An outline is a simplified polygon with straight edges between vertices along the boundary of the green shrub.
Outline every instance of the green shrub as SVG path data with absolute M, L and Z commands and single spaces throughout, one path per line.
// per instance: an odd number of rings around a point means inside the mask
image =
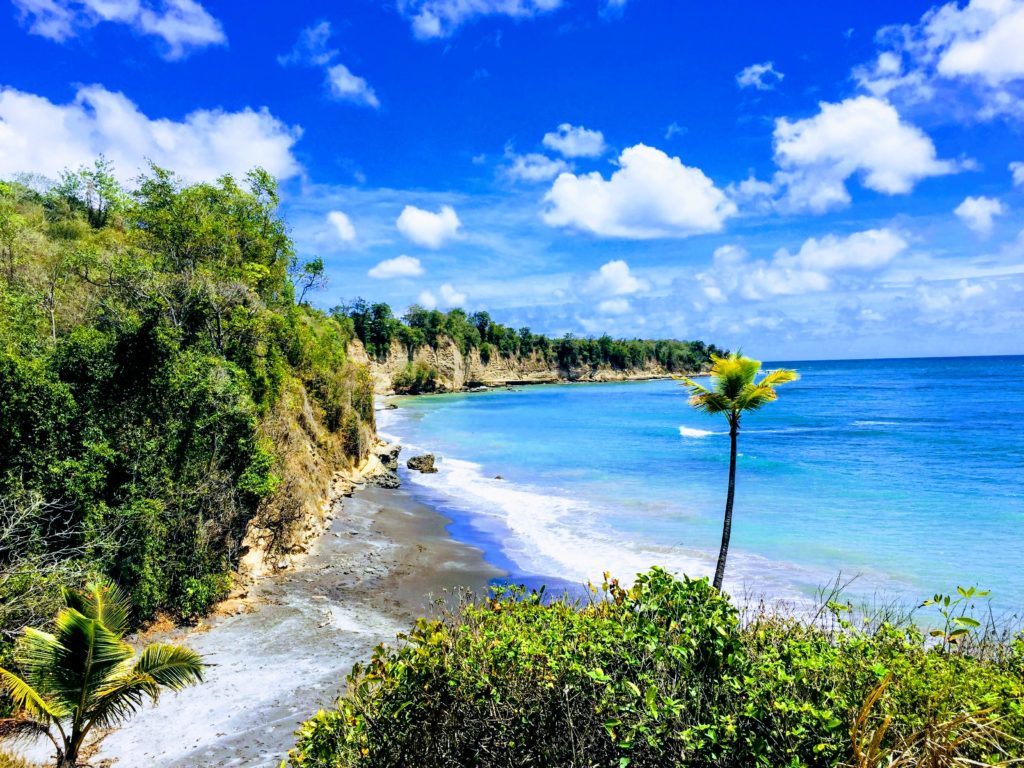
M 763 613 L 741 626 L 736 609 L 704 580 L 676 579 L 656 568 L 625 590 L 612 580 L 596 600 L 584 604 L 506 588 L 487 601 L 468 602 L 434 620 L 420 619 L 395 648 L 379 647 L 366 667 L 356 666 L 336 710 L 322 711 L 304 725 L 289 761 L 294 768 L 406 766 L 546 767 L 625 766 L 846 766 L 854 760 L 851 731 L 869 696 L 885 683 L 875 705 L 867 709 L 861 731 L 875 733 L 884 718 L 891 718 L 877 745 L 877 767 L 890 757 L 924 749 L 918 735 L 959 729 L 951 740 L 959 757 L 991 764 L 1021 754 L 1021 745 L 1010 738 L 1024 735 L 1019 650 L 975 655 L 929 646 L 917 630 L 884 624 L 870 633 L 842 624 L 804 623 Z M 970 725 L 949 723 L 968 713 L 990 730 L 987 738 L 973 738 Z
M 437 391 L 438 386 L 439 372 L 434 367 L 422 362 L 409 362 L 393 379 L 392 385 L 397 393 L 406 394 L 417 394 Z
M 187 622 L 194 621 L 208 612 L 213 605 L 227 597 L 232 587 L 232 578 L 230 574 L 208 574 L 198 578 L 189 578 L 184 580 L 180 596 L 177 603 L 177 613 L 182 620 Z

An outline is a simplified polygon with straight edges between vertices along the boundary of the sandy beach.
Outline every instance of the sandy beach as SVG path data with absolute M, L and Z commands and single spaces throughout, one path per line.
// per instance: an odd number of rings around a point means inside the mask
M 336 503 L 334 519 L 306 558 L 292 570 L 258 582 L 238 614 L 212 617 L 197 628 L 175 630 L 155 639 L 169 639 L 193 647 L 210 663 L 206 683 L 176 695 L 168 695 L 104 739 L 90 764 L 128 768 L 145 765 L 163 768 L 230 766 L 278 766 L 294 742 L 294 732 L 316 709 L 329 706 L 344 689 L 344 680 L 354 662 L 366 659 L 375 645 L 392 640 L 412 619 L 430 610 L 430 599 L 462 585 L 479 589 L 500 573 L 484 562 L 479 551 L 453 541 L 446 533 L 447 520 L 434 510 L 413 500 L 406 491 L 369 488 Z

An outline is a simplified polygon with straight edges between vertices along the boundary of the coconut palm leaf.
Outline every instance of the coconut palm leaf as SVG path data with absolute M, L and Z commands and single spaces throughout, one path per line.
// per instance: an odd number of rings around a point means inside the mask
M 99 620 L 108 630 L 122 637 L 128 629 L 130 612 L 130 601 L 127 595 L 119 586 L 106 579 L 92 582 L 82 591 L 65 590 L 64 598 L 68 607 L 77 611 L 86 617 Z
M 59 642 L 50 667 L 45 671 L 45 678 L 53 696 L 66 703 L 70 709 L 84 710 L 88 702 L 88 693 L 104 685 L 122 662 L 132 657 L 134 650 L 121 637 L 104 626 L 99 620 L 89 618 L 73 609 L 65 609 L 58 614 L 55 634 Z
M 49 702 L 35 688 L 22 678 L 5 669 L 0 668 L 0 687 L 10 698 L 16 710 L 44 722 L 54 721 L 68 714 L 61 706 L 59 702 Z

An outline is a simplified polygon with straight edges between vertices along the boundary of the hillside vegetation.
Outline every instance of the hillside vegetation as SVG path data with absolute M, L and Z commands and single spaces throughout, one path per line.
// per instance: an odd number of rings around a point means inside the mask
M 389 375 L 396 391 L 416 392 L 458 388 L 462 385 L 502 382 L 518 378 L 541 380 L 587 380 L 625 378 L 629 374 L 665 375 L 707 371 L 712 357 L 726 352 L 702 341 L 615 339 L 606 334 L 596 338 L 581 338 L 568 334 L 558 339 L 534 333 L 526 326 L 517 330 L 496 322 L 484 311 L 468 314 L 460 308 L 444 312 L 412 306 L 401 319 L 395 317 L 389 304 L 369 303 L 359 299 L 331 311 L 337 316 L 350 321 L 372 364 L 390 366 Z
M 183 184 L 169 171 L 153 167 L 130 192 L 121 189 L 102 160 L 94 168 L 68 174 L 55 186 L 13 181 L 0 183 L 0 633 L 0 664 L 18 630 L 51 614 L 61 587 L 102 572 L 129 590 L 139 620 L 163 610 L 186 620 L 201 614 L 230 587 L 229 574 L 245 553 L 243 541 L 252 520 L 266 533 L 266 548 L 288 546 L 287 528 L 305 511 L 322 503 L 331 471 L 360 461 L 373 440 L 373 394 L 367 370 L 345 359 L 352 324 L 297 303 L 295 293 L 320 278 L 321 265 L 299 265 L 279 214 L 275 180 L 257 168 L 240 181 L 226 175 L 213 184 Z

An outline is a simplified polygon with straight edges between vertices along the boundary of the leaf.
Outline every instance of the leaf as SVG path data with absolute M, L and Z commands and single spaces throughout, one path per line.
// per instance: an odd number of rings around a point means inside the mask
M 973 618 L 965 616 L 954 618 L 955 623 L 961 626 L 976 628 L 981 626 L 980 622 Z

